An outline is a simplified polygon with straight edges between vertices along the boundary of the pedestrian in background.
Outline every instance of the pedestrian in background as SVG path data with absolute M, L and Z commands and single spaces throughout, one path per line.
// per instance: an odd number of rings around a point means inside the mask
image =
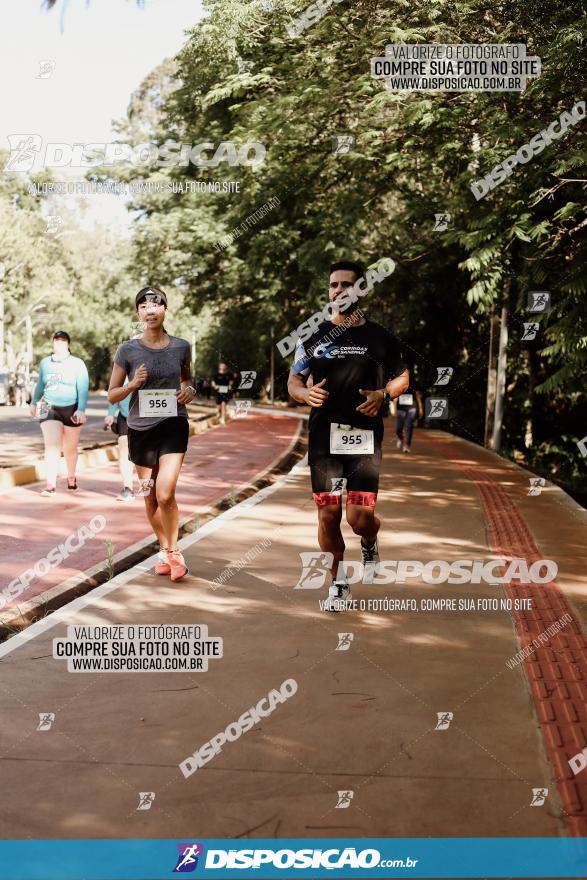
M 128 502 L 134 501 L 133 487 L 134 475 L 134 464 L 129 460 L 128 443 L 128 427 L 127 423 L 130 400 L 129 396 L 116 403 L 108 405 L 108 414 L 105 418 L 105 428 L 110 428 L 117 437 L 119 454 L 118 463 L 123 487 L 116 500 Z
M 82 425 L 88 420 L 85 414 L 89 389 L 89 375 L 84 361 L 70 353 L 70 336 L 66 331 L 58 330 L 53 335 L 53 354 L 42 359 L 39 369 L 39 376 L 31 401 L 30 413 L 40 421 L 43 436 L 46 477 L 46 486 L 40 495 L 47 497 L 55 497 L 58 470 L 62 451 L 66 462 L 67 472 L 67 490 L 77 491 L 76 471 L 79 440 Z

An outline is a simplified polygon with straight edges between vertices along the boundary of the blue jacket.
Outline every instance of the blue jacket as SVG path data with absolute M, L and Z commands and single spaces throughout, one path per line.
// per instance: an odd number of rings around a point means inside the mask
M 127 419 L 129 410 L 131 396 L 130 393 L 127 397 L 117 403 L 111 404 L 108 405 L 108 415 L 115 418 L 118 410 L 122 416 Z
M 50 356 L 43 358 L 39 368 L 39 377 L 32 398 L 32 404 L 37 404 L 42 396 L 53 406 L 69 406 L 75 404 L 78 411 L 85 412 L 89 390 L 89 376 L 84 362 L 79 358 L 70 354 L 62 360 L 57 360 Z

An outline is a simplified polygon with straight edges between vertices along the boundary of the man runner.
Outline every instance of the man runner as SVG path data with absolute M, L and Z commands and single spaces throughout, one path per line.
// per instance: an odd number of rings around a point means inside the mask
M 305 342 L 298 340 L 294 363 L 288 380 L 288 391 L 296 402 L 310 405 L 308 461 L 310 465 L 313 497 L 318 509 L 318 537 L 320 549 L 333 555 L 332 574 L 333 582 L 329 589 L 328 610 L 340 611 L 351 596 L 342 564 L 345 546 L 340 527 L 342 515 L 342 488 L 346 485 L 346 519 L 353 531 L 360 536 L 363 565 L 374 570 L 379 560 L 377 537 L 381 521 L 375 516 L 384 429 L 381 406 L 405 391 L 409 384 L 409 372 L 404 363 L 397 338 L 377 323 L 366 319 L 357 302 L 345 294 L 338 314 L 320 323 Z M 359 262 L 339 261 L 330 266 L 329 298 L 332 303 L 366 276 L 364 268 Z M 311 375 L 312 387 L 306 383 Z
M 232 395 L 233 380 L 231 375 L 228 371 L 227 364 L 221 361 L 218 365 L 218 371 L 214 376 L 212 380 L 212 387 L 215 393 L 217 408 L 221 426 L 226 423 L 226 416 L 227 404 L 230 400 Z

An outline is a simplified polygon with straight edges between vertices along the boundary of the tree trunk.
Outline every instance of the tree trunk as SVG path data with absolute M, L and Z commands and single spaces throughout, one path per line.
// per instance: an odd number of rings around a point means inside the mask
M 534 350 L 530 347 L 526 354 L 528 374 L 528 390 L 529 412 L 525 428 L 524 445 L 526 449 L 531 449 L 534 443 L 534 394 L 536 367 L 536 356 Z
M 485 420 L 484 441 L 484 446 L 490 449 L 490 439 L 492 434 L 495 414 L 495 403 L 497 379 L 497 340 L 499 329 L 499 318 L 493 307 L 490 319 L 490 335 L 488 359 L 488 367 Z
M 501 439 L 506 381 L 507 354 L 508 332 L 508 309 L 507 305 L 503 305 L 501 311 L 501 316 L 499 340 L 495 405 L 495 413 L 490 448 L 497 452 L 501 451 Z

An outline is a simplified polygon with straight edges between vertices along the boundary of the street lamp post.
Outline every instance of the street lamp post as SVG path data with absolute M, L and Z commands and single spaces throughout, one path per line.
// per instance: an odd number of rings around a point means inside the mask
M 30 377 L 33 363 L 33 331 L 32 316 L 34 312 L 46 308 L 46 304 L 42 302 L 38 301 L 28 307 L 24 316 L 13 326 L 16 330 L 24 321 L 26 336 L 26 370 L 27 382 Z
M 197 342 L 196 329 L 197 328 L 193 327 L 191 333 L 191 348 L 192 370 L 192 376 L 194 381 L 196 381 L 196 346 Z
M 270 336 L 271 340 L 270 357 L 270 402 L 272 406 L 274 403 L 275 370 L 274 357 L 274 328 L 271 324 L 271 332 Z

